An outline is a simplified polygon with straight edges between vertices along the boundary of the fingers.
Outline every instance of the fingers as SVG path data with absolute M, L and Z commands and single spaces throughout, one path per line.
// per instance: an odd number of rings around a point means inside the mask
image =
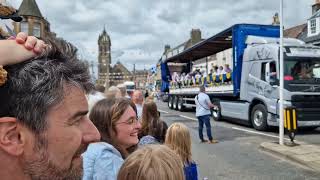
M 43 42 L 45 41 L 39 40 L 38 39 L 33 50 L 36 54 L 39 54 L 43 52 L 46 47 L 46 44 Z
M 27 39 L 28 35 L 26 33 L 22 32 L 21 32 L 17 34 L 16 38 L 15 38 L 17 43 L 20 44 L 24 44 Z
M 40 40 L 37 38 L 33 36 L 29 36 L 25 33 L 23 32 L 21 32 L 17 34 L 16 38 L 16 42 L 19 44 L 23 44 L 27 50 L 33 50 L 34 53 L 39 54 L 44 51 L 45 47 L 46 49 L 46 43 L 45 45 L 44 41 Z
M 32 50 L 35 46 L 38 40 L 36 37 L 32 36 L 28 36 L 24 45 L 27 50 Z

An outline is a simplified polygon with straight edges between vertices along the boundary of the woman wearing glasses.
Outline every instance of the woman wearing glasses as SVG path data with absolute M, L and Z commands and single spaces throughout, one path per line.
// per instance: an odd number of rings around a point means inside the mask
M 89 117 L 98 129 L 101 135 L 101 140 L 102 141 L 90 144 L 87 150 L 83 155 L 84 163 L 84 173 L 83 180 L 112 180 L 117 178 L 117 174 L 122 164 L 124 159 L 128 156 L 132 147 L 138 144 L 138 133 L 141 127 L 140 123 L 137 120 L 135 105 L 129 100 L 125 98 L 120 98 L 118 99 L 104 99 L 95 104 L 90 113 Z

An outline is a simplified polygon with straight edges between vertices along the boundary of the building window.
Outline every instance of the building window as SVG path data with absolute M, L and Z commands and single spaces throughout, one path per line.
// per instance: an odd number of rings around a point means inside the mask
M 316 19 L 312 19 L 311 21 L 310 19 L 310 30 L 311 34 L 315 34 L 316 32 Z
M 24 32 L 28 34 L 28 22 L 21 22 L 21 32 Z
M 33 35 L 37 37 L 41 37 L 40 36 L 41 32 L 40 34 L 41 30 L 41 24 L 39 23 L 34 23 L 33 31 Z

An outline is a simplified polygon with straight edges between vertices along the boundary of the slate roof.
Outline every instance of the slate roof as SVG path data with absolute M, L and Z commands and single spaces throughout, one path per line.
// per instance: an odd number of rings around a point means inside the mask
M 284 37 L 297 38 L 299 38 L 304 31 L 307 31 L 307 23 L 305 23 L 303 24 L 289 28 L 284 30 Z
M 320 39 L 320 34 L 317 35 L 308 37 L 307 37 L 304 39 L 302 40 L 305 41 L 307 43 L 313 43 L 317 42 L 317 45 L 319 43 Z
M 319 17 L 320 17 L 320 11 L 319 10 L 313 14 L 308 20 L 313 19 Z
M 98 41 L 101 42 L 110 42 L 110 46 L 111 44 L 110 37 L 107 33 L 105 29 L 105 27 L 101 35 L 99 35 Z
M 23 0 L 23 1 L 20 6 L 19 9 L 19 15 L 24 16 L 31 16 L 43 18 L 43 17 L 37 4 L 35 0 Z
M 129 74 L 130 76 L 131 73 L 122 63 L 118 61 L 113 67 L 110 67 L 110 72 L 112 73 L 121 72 L 127 74 Z

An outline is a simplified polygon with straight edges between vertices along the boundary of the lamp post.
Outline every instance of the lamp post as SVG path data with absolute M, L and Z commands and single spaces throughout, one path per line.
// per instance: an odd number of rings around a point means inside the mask
M 279 97 L 280 101 L 279 110 L 280 108 L 279 115 L 279 143 L 280 145 L 284 145 L 284 121 L 283 102 L 284 97 L 283 99 L 284 93 L 283 95 L 284 83 L 283 75 L 284 77 L 283 69 L 284 71 L 283 53 L 283 0 L 280 0 L 280 68 L 279 66 L 280 74 L 280 78 L 279 76 L 280 84 L 280 93 Z

